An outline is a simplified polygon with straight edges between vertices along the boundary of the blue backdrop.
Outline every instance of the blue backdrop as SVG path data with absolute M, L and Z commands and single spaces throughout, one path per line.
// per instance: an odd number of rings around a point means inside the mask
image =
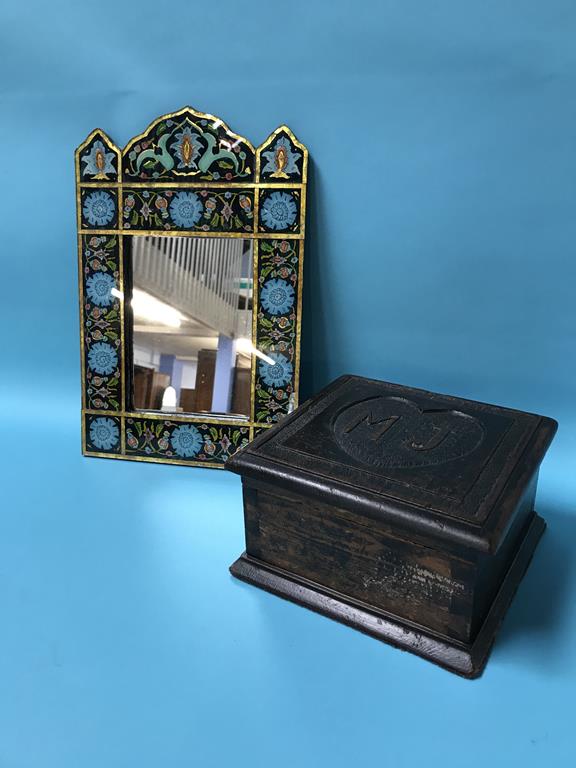
M 0 531 L 0 768 L 146 768 L 375 765 L 394 766 L 568 765 L 574 759 L 573 698 L 576 669 L 574 590 L 575 417 L 574 413 L 576 302 L 576 5 L 570 0 L 416 0 L 214 3 L 29 1 L 2 5 L 0 90 L 2 346 L 0 388 L 2 503 Z M 121 146 L 159 114 L 187 105 L 222 116 L 234 130 L 258 143 L 285 121 L 311 151 L 303 358 L 303 393 L 310 394 L 341 373 L 352 372 L 543 413 L 560 420 L 560 431 L 542 470 L 538 507 L 551 525 L 506 621 L 484 677 L 471 683 L 231 579 L 226 568 L 244 547 L 239 478 L 208 471 L 81 458 L 79 429 L 79 362 L 73 149 L 98 125 Z

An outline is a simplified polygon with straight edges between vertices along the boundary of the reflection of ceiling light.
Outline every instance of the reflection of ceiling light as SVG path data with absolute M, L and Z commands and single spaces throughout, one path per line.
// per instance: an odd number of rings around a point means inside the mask
M 132 296 L 131 305 L 134 314 L 138 317 L 172 327 L 179 328 L 184 316 L 176 309 L 145 292 L 134 288 Z
M 268 363 L 270 365 L 275 365 L 275 361 L 270 357 L 256 348 L 252 343 L 251 340 L 245 337 L 236 338 L 236 348 L 238 352 L 246 354 L 251 354 L 256 356 Z

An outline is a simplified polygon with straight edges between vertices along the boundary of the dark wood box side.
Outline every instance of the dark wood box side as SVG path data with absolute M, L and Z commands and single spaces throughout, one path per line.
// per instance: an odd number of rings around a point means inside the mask
M 538 477 L 536 473 L 520 500 L 505 538 L 496 555 L 487 555 L 465 547 L 458 553 L 440 550 L 398 535 L 383 523 L 359 517 L 346 510 L 263 483 L 250 480 L 243 480 L 244 507 L 247 554 L 261 561 L 293 573 L 384 611 L 463 642 L 473 642 L 481 628 L 534 516 L 534 503 Z
M 495 555 L 486 555 L 481 553 L 477 554 L 477 579 L 474 594 L 472 628 L 472 638 L 479 631 L 505 577 L 534 517 L 534 507 L 538 478 L 537 471 L 520 498 L 511 519 L 511 523 L 499 548 Z
M 365 519 L 346 510 L 257 481 L 243 479 L 246 544 L 247 554 L 258 560 L 293 573 L 368 605 L 462 642 L 469 642 L 471 638 L 474 602 L 474 588 L 478 573 L 475 552 L 469 560 L 392 535 L 382 522 Z

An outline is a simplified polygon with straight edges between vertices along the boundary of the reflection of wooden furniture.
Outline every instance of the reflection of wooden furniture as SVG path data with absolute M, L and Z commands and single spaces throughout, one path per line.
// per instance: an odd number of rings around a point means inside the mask
M 190 389 L 182 388 L 180 392 L 180 406 L 185 413 L 194 413 L 196 410 L 196 389 Z
M 210 412 L 212 408 L 212 403 L 217 350 L 200 349 L 198 353 L 198 358 L 196 380 L 196 397 L 195 410 L 198 412 Z
M 153 369 L 142 366 L 134 365 L 134 379 L 133 383 L 134 395 L 134 406 L 137 410 L 149 407 L 150 394 L 152 383 Z
M 167 374 L 159 373 L 152 369 L 142 366 L 134 365 L 134 407 L 137 409 L 148 409 L 159 410 L 161 407 L 163 394 L 166 387 L 170 385 L 170 376 Z
M 250 416 L 250 410 L 251 370 L 249 367 L 235 367 L 231 407 L 231 412 Z
M 163 395 L 165 390 L 171 384 L 171 379 L 169 374 L 154 372 L 153 374 L 150 401 L 149 407 L 155 410 L 159 410 L 161 408 Z

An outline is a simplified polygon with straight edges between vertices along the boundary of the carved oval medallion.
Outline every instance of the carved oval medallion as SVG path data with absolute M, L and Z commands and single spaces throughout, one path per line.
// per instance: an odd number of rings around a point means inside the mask
M 377 397 L 352 404 L 339 413 L 333 425 L 335 439 L 339 446 L 353 458 L 366 464 L 386 468 L 404 468 L 434 466 L 467 456 L 479 447 L 484 437 L 484 429 L 478 419 L 460 411 L 440 409 L 422 410 L 414 403 L 407 399 L 395 397 Z

